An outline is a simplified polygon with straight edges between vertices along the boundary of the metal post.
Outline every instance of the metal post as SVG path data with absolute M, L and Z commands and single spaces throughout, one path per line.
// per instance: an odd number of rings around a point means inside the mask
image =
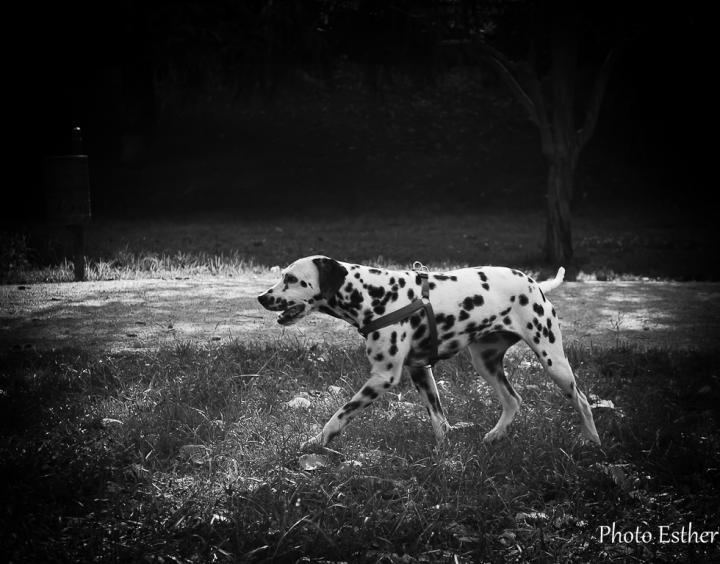
M 48 157 L 45 161 L 45 192 L 47 217 L 50 223 L 66 227 L 71 239 L 71 249 L 75 281 L 86 281 L 85 258 L 85 226 L 91 217 L 88 157 L 83 152 L 83 142 L 81 128 L 74 127 L 71 135 L 70 154 L 66 155 Z

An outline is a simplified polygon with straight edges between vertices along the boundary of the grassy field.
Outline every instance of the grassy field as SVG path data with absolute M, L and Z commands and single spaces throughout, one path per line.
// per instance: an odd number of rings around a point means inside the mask
M 314 468 L 300 457 L 299 446 L 365 381 L 367 365 L 360 350 L 290 343 L 261 346 L 237 343 L 209 348 L 188 345 L 138 355 L 96 356 L 70 351 L 10 355 L 0 360 L 0 473 L 2 552 L 10 562 L 329 562 L 548 562 L 709 561 L 718 555 L 718 544 L 599 543 L 599 527 L 617 522 L 618 530 L 692 527 L 696 530 L 717 529 L 720 498 L 720 354 L 691 352 L 569 349 L 568 355 L 584 391 L 615 405 L 594 410 L 603 448 L 580 443 L 575 414 L 545 376 L 525 346 L 511 350 L 505 369 L 525 401 L 506 441 L 488 447 L 480 441 L 500 413 L 488 387 L 479 384 L 464 354 L 437 366 L 436 374 L 451 422 L 472 422 L 475 426 L 455 431 L 446 445 L 436 447 L 427 416 L 407 381 L 358 418 L 319 460 L 327 465 Z M 310 409 L 292 408 L 288 402 L 299 396 L 310 400 Z
M 345 217 L 336 213 L 291 218 L 284 216 L 249 219 L 225 216 L 166 219 L 98 220 L 88 225 L 86 249 L 89 279 L 101 279 L 191 276 L 196 274 L 237 275 L 255 269 L 286 265 L 303 255 L 324 254 L 342 260 L 381 265 L 394 264 L 406 266 L 417 260 L 433 266 L 497 264 L 520 268 L 532 273 L 554 274 L 558 265 L 545 264 L 541 249 L 545 218 L 539 210 L 512 210 L 508 207 L 475 213 L 430 213 L 410 212 L 400 215 L 364 215 Z M 720 280 L 720 263 L 707 258 L 718 254 L 718 241 L 709 218 L 660 210 L 630 208 L 605 212 L 597 208 L 577 212 L 574 219 L 575 258 L 565 266 L 570 279 L 586 277 L 603 280 L 644 277 L 683 280 Z M 0 235 L 0 283 L 73 280 L 72 265 L 62 258 L 69 255 L 66 234 L 61 230 L 27 229 Z

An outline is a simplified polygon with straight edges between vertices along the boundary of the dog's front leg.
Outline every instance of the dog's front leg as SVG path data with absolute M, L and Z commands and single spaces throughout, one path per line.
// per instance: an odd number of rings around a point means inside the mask
M 389 388 L 397 384 L 401 374 L 401 366 L 399 365 L 393 369 L 387 370 L 373 370 L 370 378 L 365 384 L 360 391 L 355 394 L 352 399 L 335 412 L 325 425 L 322 431 L 311 439 L 302 444 L 302 449 L 316 445 L 325 446 L 337 436 L 342 430 L 359 412 L 368 407 Z
M 409 368 L 411 378 L 431 419 L 433 430 L 438 443 L 442 443 L 447 432 L 451 428 L 444 413 L 431 367 L 427 366 L 414 366 Z

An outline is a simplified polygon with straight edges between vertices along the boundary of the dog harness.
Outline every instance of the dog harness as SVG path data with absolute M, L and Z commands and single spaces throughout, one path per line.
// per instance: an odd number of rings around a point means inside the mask
M 437 327 L 433 308 L 429 300 L 429 283 L 428 279 L 429 271 L 427 267 L 416 261 L 413 265 L 412 270 L 418 273 L 421 278 L 422 284 L 421 293 L 422 297 L 414 299 L 411 303 L 399 309 L 372 321 L 358 330 L 366 338 L 371 333 L 377 330 L 393 325 L 410 317 L 412 314 L 421 309 L 425 310 L 428 322 L 430 345 L 430 353 L 428 363 L 429 367 L 433 365 L 438 361 L 438 340 Z

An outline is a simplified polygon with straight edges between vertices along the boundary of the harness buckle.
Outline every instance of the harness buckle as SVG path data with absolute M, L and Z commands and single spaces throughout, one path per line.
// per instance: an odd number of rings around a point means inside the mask
M 428 276 L 430 271 L 428 267 L 424 265 L 419 261 L 414 261 L 412 266 L 412 270 L 420 273 L 421 275 Z

